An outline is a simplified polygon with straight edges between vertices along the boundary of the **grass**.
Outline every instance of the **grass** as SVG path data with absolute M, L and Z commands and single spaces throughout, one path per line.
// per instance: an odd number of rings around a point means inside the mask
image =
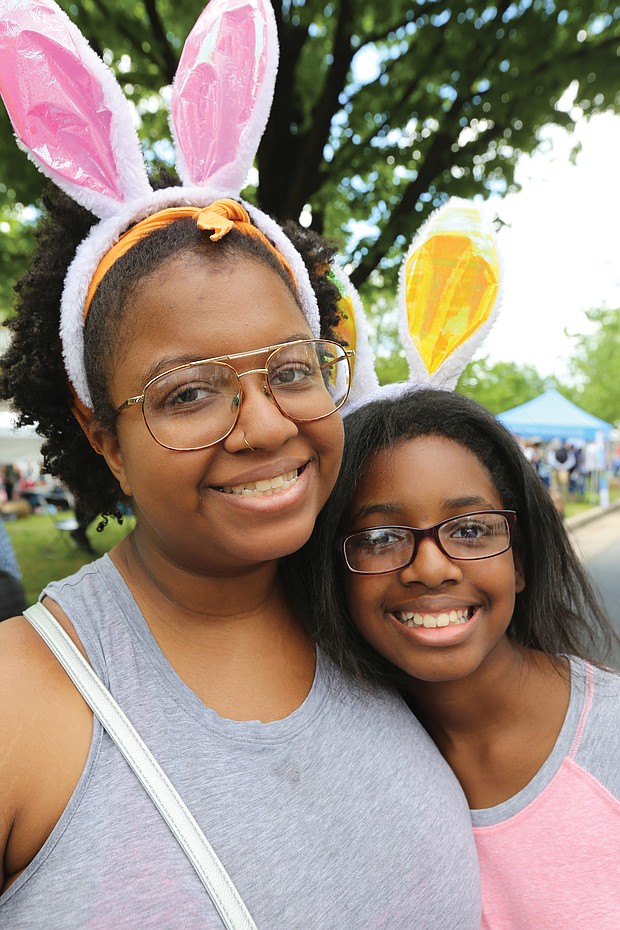
M 591 496 L 587 492 L 583 499 L 573 500 L 567 501 L 565 511 L 565 517 L 571 517 L 586 512 L 594 507 L 598 506 L 598 497 L 595 495 Z M 609 490 L 610 504 L 620 500 L 620 480 L 617 478 L 612 478 L 609 483 Z
M 109 550 L 129 532 L 134 521 L 126 519 L 121 527 L 111 521 L 102 533 L 96 532 L 96 520 L 87 531 L 89 539 L 97 555 L 91 555 L 78 549 L 67 532 L 57 530 L 50 515 L 32 514 L 25 518 L 4 522 L 13 544 L 21 570 L 28 604 L 35 602 L 43 589 L 50 581 L 63 578 L 75 572 L 81 567 Z

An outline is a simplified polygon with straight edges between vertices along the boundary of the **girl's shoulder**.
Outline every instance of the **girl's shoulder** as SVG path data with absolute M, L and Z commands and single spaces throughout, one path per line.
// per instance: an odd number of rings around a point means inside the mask
M 572 760 L 620 801 L 620 672 L 595 666 L 583 660 L 571 658 L 571 690 L 578 701 L 581 709 L 570 754 Z
M 580 701 L 583 706 L 583 714 L 582 727 L 587 721 L 591 723 L 606 718 L 610 715 L 617 720 L 620 714 L 620 671 L 610 667 L 596 665 L 587 660 L 571 656 L 569 658 L 571 674 L 571 690 Z

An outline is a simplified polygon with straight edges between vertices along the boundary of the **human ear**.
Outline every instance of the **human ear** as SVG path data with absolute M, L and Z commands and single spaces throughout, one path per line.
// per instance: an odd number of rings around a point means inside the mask
M 107 464 L 120 486 L 123 492 L 127 497 L 131 497 L 132 493 L 127 476 L 119 440 L 117 435 L 95 424 L 91 433 L 88 437 L 92 447 L 105 458 Z
M 105 458 L 106 462 L 125 494 L 130 497 L 131 491 L 125 471 L 118 436 L 100 425 L 94 418 L 92 412 L 78 402 L 72 410 L 75 417 L 94 451 Z

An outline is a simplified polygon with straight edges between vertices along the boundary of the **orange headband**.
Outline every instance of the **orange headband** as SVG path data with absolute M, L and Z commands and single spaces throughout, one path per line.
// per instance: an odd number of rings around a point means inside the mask
M 162 228 L 181 218 L 195 218 L 199 229 L 214 231 L 209 239 L 217 241 L 225 235 L 234 227 L 244 235 L 250 236 L 262 242 L 272 253 L 291 278 L 295 287 L 296 283 L 291 267 L 283 256 L 272 244 L 260 230 L 251 223 L 248 213 L 239 203 L 230 199 L 220 199 L 205 207 L 201 208 L 195 206 L 166 208 L 153 214 L 131 227 L 119 239 L 102 258 L 91 280 L 85 301 L 84 318 L 86 318 L 94 295 L 104 276 L 119 258 L 125 254 L 135 245 L 155 230 Z

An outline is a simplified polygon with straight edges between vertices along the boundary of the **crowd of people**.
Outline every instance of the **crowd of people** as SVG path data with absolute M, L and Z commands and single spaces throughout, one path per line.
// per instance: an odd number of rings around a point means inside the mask
M 563 513 L 568 501 L 583 500 L 587 495 L 592 476 L 598 477 L 603 467 L 600 448 L 597 443 L 580 443 L 559 439 L 549 441 L 533 440 L 521 440 L 522 451 L 536 470 L 544 484 L 549 490 L 557 508 Z

